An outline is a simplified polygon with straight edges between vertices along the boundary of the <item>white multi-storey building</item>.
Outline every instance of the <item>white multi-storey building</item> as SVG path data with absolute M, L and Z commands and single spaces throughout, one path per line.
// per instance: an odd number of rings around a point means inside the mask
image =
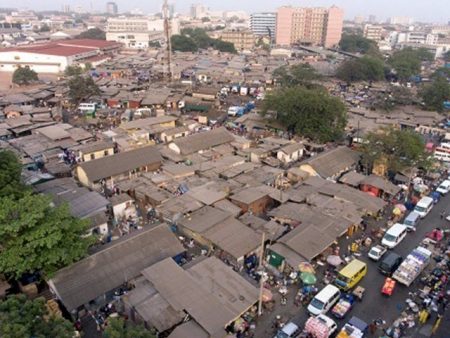
M 277 17 L 275 12 L 263 12 L 259 13 L 255 13 L 251 14 L 250 19 L 250 28 L 254 35 L 259 36 L 271 36 L 273 40 L 275 38 L 276 22 L 276 17 Z
M 153 19 L 138 17 L 134 18 L 124 17 L 119 18 L 112 18 L 108 19 L 106 33 L 106 39 L 109 41 L 115 41 L 123 43 L 128 48 L 138 48 L 136 49 L 148 48 L 151 42 L 163 39 L 164 37 L 164 20 L 160 19 Z M 171 34 L 179 34 L 179 25 L 177 19 L 171 19 Z

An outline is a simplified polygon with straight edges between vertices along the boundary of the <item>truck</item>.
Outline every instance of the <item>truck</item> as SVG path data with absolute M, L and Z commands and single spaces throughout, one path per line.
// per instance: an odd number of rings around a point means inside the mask
M 233 106 L 229 107 L 227 114 L 229 116 L 235 117 L 236 116 L 242 116 L 245 112 L 245 107 L 236 106 Z
M 412 251 L 405 259 L 393 274 L 392 278 L 398 281 L 398 282 L 407 286 L 410 286 L 413 281 L 420 275 L 423 270 L 427 267 L 431 260 L 432 252 L 427 249 L 423 247 L 419 246 Z
M 321 314 L 316 317 L 310 317 L 307 321 L 303 332 L 309 334 L 315 338 L 327 338 L 331 336 L 337 329 L 337 325 L 334 320 L 325 315 Z

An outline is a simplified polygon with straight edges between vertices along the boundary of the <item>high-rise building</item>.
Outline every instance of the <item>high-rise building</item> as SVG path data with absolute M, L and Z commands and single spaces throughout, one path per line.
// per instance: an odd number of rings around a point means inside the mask
M 376 23 L 376 16 L 374 15 L 369 15 L 368 20 L 368 22 L 374 24 L 372 23 Z
M 63 6 L 63 12 L 66 13 L 70 13 L 70 5 L 66 4 L 64 5 Z
M 260 13 L 255 13 L 251 14 L 250 19 L 250 28 L 254 35 L 259 36 L 270 36 L 273 40 L 275 39 L 276 23 L 276 13 L 272 12 L 262 12 Z
M 193 4 L 192 6 L 191 4 L 190 13 L 192 18 L 198 19 L 203 17 L 207 15 L 207 9 L 201 4 Z
M 364 26 L 363 35 L 364 37 L 371 40 L 378 42 L 381 40 L 383 29 L 383 27 L 381 26 L 369 24 L 367 24 Z
M 390 24 L 395 25 L 402 25 L 407 26 L 413 24 L 414 21 L 413 18 L 409 17 L 397 16 L 399 17 L 391 17 L 388 21 Z
M 280 7 L 277 12 L 276 39 L 276 43 L 280 45 L 305 44 L 310 45 L 321 45 L 327 47 L 331 47 L 338 44 L 342 36 L 343 20 L 343 10 L 337 7 L 333 6 L 328 8 Z
M 117 15 L 118 13 L 118 7 L 116 3 L 114 2 L 107 2 L 106 7 L 106 12 L 109 14 L 113 15 Z

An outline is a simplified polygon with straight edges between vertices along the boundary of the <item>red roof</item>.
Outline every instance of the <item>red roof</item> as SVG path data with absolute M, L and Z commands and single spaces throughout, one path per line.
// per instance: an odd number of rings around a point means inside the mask
M 45 54 L 59 56 L 72 56 L 90 52 L 94 50 L 98 50 L 105 49 L 121 45 L 116 42 L 100 40 L 82 39 L 76 39 L 74 40 L 67 40 L 63 41 L 46 43 L 29 45 L 17 47 L 5 48 L 0 50 L 0 52 L 15 51 L 19 52 L 32 53 Z
M 120 45 L 119 43 L 112 41 L 99 40 L 89 39 L 74 39 L 70 40 L 66 40 L 58 42 L 58 44 L 63 45 L 68 45 L 81 47 L 92 48 L 100 48 L 100 49 L 118 46 Z

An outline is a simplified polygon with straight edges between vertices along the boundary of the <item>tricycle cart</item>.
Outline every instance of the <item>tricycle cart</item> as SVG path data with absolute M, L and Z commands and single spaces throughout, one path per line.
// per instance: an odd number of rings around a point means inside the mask
M 354 296 L 359 300 L 361 301 L 363 297 L 365 292 L 365 288 L 361 287 L 362 286 L 358 286 L 353 290 L 352 295 Z
M 354 302 L 355 302 L 355 298 L 356 297 L 351 294 L 344 294 L 338 302 L 332 309 L 331 311 L 334 316 L 339 319 L 340 319 L 344 318 L 347 313 L 349 312 L 352 307 Z

